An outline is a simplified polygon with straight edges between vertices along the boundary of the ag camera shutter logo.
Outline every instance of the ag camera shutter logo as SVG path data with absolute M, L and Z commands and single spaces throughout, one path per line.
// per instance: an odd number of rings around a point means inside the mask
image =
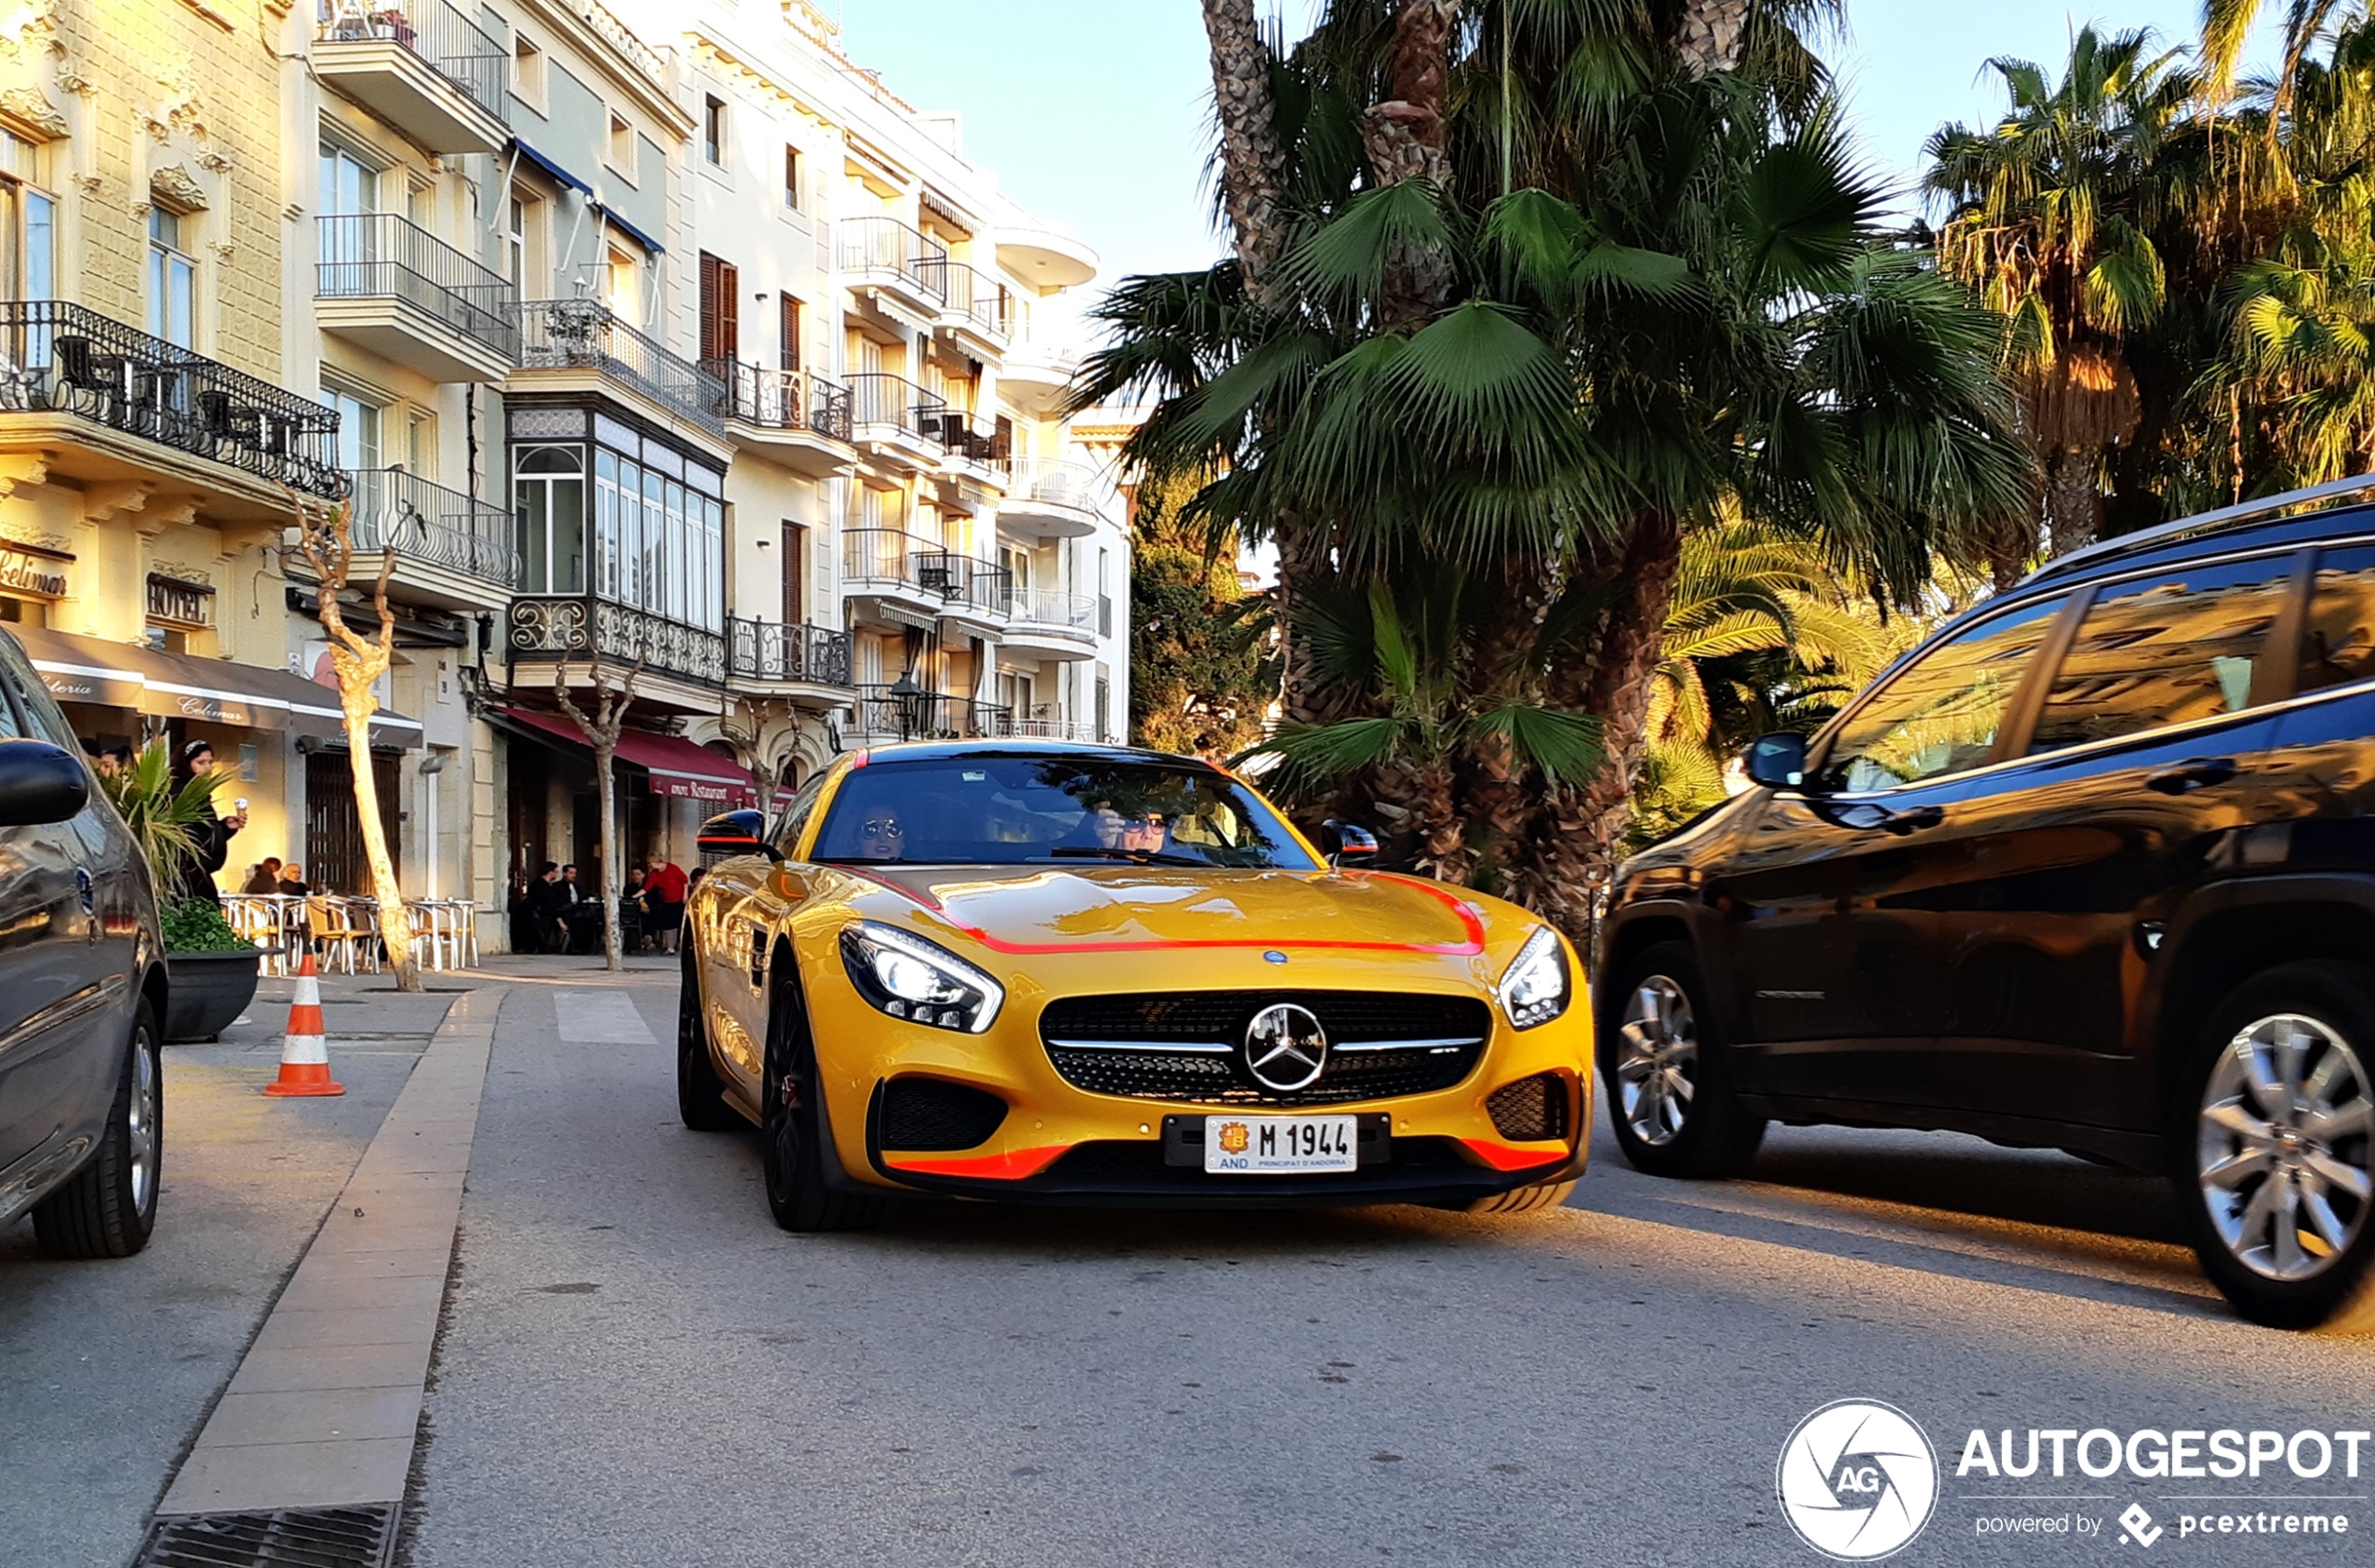
M 1939 1471 L 1935 1452 L 1920 1427 L 1895 1407 L 1869 1400 L 1841 1400 L 1821 1407 L 1801 1421 L 1784 1445 L 1777 1468 L 1777 1495 L 1786 1519 L 1802 1541 L 1816 1551 L 1839 1561 L 1867 1561 L 1888 1557 L 1916 1538 L 1929 1520 L 1938 1494 Z

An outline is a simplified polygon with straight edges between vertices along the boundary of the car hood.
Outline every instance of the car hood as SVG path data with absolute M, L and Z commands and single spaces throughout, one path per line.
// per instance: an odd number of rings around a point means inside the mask
M 1182 946 L 1321 947 L 1474 955 L 1481 949 L 1485 928 L 1475 906 L 1443 885 L 1387 873 L 1274 870 L 1235 871 L 1130 866 L 1082 868 L 914 868 L 869 866 L 862 874 L 896 888 L 999 951 L 1059 953 Z

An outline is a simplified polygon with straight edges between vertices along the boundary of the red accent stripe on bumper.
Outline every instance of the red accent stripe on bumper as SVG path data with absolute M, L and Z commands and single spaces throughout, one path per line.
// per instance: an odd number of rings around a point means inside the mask
M 1562 1142 L 1550 1149 L 1519 1147 L 1479 1139 L 1462 1138 L 1461 1142 L 1474 1156 L 1491 1168 L 1500 1171 L 1514 1171 L 1553 1163 L 1566 1158 L 1570 1151 Z
M 943 1159 L 884 1157 L 884 1163 L 893 1171 L 909 1171 L 916 1173 L 994 1180 L 1021 1180 L 1037 1174 L 1069 1150 L 1070 1145 L 1050 1145 L 1009 1152 L 997 1156 Z

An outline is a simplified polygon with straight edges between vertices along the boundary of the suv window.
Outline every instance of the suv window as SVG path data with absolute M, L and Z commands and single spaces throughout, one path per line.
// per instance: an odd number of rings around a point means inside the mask
M 2240 711 L 2249 705 L 2268 632 L 2287 600 L 2296 558 L 2291 554 L 2177 568 L 2098 589 L 2053 680 L 2028 749 L 2032 755 Z
M 2296 690 L 2306 692 L 2375 677 L 2375 546 L 2355 546 L 2321 552 L 2317 565 L 2304 627 Z
M 2035 656 L 2068 597 L 2058 596 L 2023 605 L 1974 626 L 1922 654 L 1850 716 L 1829 749 L 1822 770 L 1828 788 L 1850 793 L 1883 789 L 1980 765 L 1989 759 L 2028 663 Z

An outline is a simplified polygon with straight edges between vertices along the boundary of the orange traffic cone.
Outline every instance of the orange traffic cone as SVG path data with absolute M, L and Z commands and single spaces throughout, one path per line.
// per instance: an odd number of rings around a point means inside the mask
M 328 1066 L 318 979 L 313 957 L 309 950 L 302 960 L 284 1042 L 283 1056 L 278 1078 L 263 1091 L 271 1097 L 343 1096 L 344 1087 L 331 1079 Z

